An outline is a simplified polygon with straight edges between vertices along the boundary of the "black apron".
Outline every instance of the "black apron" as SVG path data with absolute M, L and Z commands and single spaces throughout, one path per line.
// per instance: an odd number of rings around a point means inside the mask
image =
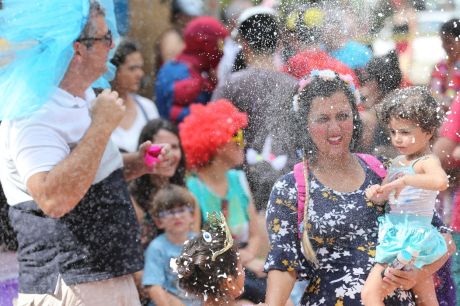
M 45 294 L 54 292 L 60 275 L 68 286 L 77 284 L 108 279 L 136 272 L 143 268 L 143 262 L 139 228 L 123 175 L 122 170 L 118 169 L 102 181 L 92 186 L 84 197 L 76 207 L 62 218 L 56 219 L 45 215 L 33 200 L 12 206 L 9 211 L 11 223 L 17 235 L 19 245 L 18 256 L 20 271 L 19 281 L 20 285 L 19 292 L 24 293 Z

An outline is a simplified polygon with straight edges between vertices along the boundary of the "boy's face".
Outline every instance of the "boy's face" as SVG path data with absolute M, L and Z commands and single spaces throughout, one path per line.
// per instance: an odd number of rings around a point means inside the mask
M 177 234 L 181 234 L 190 231 L 193 221 L 193 212 L 191 207 L 185 206 L 179 206 L 171 209 L 165 210 L 160 212 L 158 217 L 155 218 L 156 225 L 161 229 L 165 230 L 166 233 Z

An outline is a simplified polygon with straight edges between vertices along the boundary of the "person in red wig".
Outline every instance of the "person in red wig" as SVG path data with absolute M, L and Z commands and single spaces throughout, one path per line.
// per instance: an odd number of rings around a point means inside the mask
M 196 103 L 206 104 L 210 99 L 217 82 L 215 70 L 219 62 L 223 55 L 223 45 L 224 39 L 228 36 L 228 32 L 224 25 L 215 18 L 206 16 L 193 19 L 185 28 L 184 33 L 185 48 L 175 59 L 164 64 L 158 73 L 155 86 L 156 100 L 157 106 L 161 116 L 174 122 L 181 122 L 188 114 L 190 105 Z
M 266 281 L 263 275 L 263 262 L 256 257 L 261 241 L 257 223 L 257 215 L 244 171 L 232 169 L 242 164 L 244 156 L 244 143 L 242 129 L 246 127 L 248 123 L 247 114 L 238 110 L 229 100 L 220 99 L 207 105 L 195 104 L 190 107 L 190 113 L 179 126 L 181 140 L 185 154 L 187 166 L 191 174 L 186 180 L 186 185 L 196 198 L 200 209 L 203 223 L 207 221 L 207 214 L 215 211 L 223 213 L 234 238 L 238 242 L 240 249 L 240 259 L 246 270 L 245 292 L 240 298 L 256 303 L 263 302 L 266 288 Z

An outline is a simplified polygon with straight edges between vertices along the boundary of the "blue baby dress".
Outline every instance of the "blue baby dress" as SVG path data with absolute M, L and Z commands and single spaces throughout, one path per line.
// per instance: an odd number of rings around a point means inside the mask
M 391 263 L 396 257 L 398 253 L 409 248 L 417 250 L 420 253 L 413 264 L 418 268 L 431 263 L 443 256 L 447 251 L 447 246 L 443 237 L 435 227 L 431 225 L 437 195 L 437 191 L 428 190 L 407 186 L 401 192 L 397 199 L 390 195 L 389 203 L 391 208 L 390 212 L 379 218 L 379 228 L 378 245 L 376 249 L 376 262 L 383 263 Z M 407 165 L 403 163 L 404 156 L 398 156 L 392 163 L 389 169 L 388 178 L 389 183 L 405 175 L 411 175 L 415 174 L 413 166 L 420 158 L 413 161 Z

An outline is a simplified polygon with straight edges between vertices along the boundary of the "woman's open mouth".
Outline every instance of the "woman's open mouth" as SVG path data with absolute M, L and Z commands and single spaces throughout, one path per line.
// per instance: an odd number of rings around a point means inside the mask
M 327 138 L 328 143 L 332 145 L 337 145 L 341 143 L 342 141 L 342 136 L 333 136 L 335 137 L 331 137 Z

